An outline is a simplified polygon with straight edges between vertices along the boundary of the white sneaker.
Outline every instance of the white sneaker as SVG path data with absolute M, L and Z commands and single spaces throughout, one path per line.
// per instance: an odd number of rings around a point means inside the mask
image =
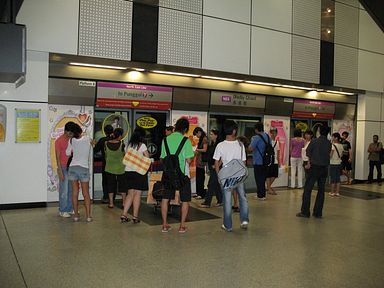
M 93 218 L 92 217 L 88 217 L 86 220 L 87 223 L 88 221 L 88 223 L 93 221 Z
M 59 216 L 63 217 L 64 218 L 69 218 L 72 216 L 67 212 L 59 212 Z
M 240 228 L 246 230 L 248 227 L 249 222 L 247 221 L 243 221 L 240 226 Z
M 222 229 L 227 232 L 232 232 L 232 228 L 230 229 L 226 228 L 224 224 L 222 224 L 221 229 Z

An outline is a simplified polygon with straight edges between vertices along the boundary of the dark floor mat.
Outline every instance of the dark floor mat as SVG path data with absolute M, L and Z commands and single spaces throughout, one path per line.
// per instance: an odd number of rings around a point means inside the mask
M 340 190 L 340 194 L 344 196 L 360 199 L 367 200 L 372 200 L 384 198 L 382 193 L 367 191 L 350 187 L 341 186 Z
M 162 223 L 161 211 L 159 206 L 155 211 L 154 205 L 148 204 L 142 201 L 140 209 L 140 220 L 149 225 L 161 225 Z M 188 214 L 187 222 L 191 222 L 198 221 L 214 219 L 219 219 L 220 217 L 190 206 Z M 168 212 L 168 221 L 170 224 L 175 223 L 180 223 L 180 206 L 171 206 Z M 121 202 L 116 200 L 116 207 L 121 207 Z

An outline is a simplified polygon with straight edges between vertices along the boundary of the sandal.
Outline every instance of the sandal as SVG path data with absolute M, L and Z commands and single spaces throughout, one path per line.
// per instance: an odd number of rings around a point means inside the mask
M 141 221 L 138 217 L 134 217 L 132 218 L 133 224 L 137 224 L 141 222 Z
M 131 219 L 130 219 L 126 216 L 125 215 L 121 215 L 120 219 L 121 221 L 121 223 L 125 223 L 131 221 Z

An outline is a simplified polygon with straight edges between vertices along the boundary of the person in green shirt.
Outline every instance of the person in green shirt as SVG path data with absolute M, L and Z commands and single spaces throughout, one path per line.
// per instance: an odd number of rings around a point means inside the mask
M 175 132 L 166 137 L 170 153 L 175 154 L 182 140 L 189 129 L 189 124 L 188 120 L 184 118 L 177 119 L 175 126 Z M 185 233 L 187 230 L 185 223 L 189 208 L 189 203 L 191 200 L 191 190 L 190 179 L 188 176 L 188 180 L 185 183 L 184 187 L 179 191 L 180 195 L 181 207 L 181 221 L 179 229 L 179 233 Z M 194 154 L 191 142 L 187 140 L 184 145 L 178 157 L 179 163 L 180 168 L 184 175 L 189 176 L 189 165 L 192 161 L 194 157 Z M 168 204 L 170 200 L 175 198 L 175 191 L 170 190 L 166 190 L 163 196 L 161 204 L 162 220 L 163 220 L 162 231 L 165 233 L 172 229 L 171 228 L 167 221 L 168 208 Z M 164 159 L 167 155 L 165 150 L 164 141 L 163 141 L 161 150 L 161 154 L 160 158 Z

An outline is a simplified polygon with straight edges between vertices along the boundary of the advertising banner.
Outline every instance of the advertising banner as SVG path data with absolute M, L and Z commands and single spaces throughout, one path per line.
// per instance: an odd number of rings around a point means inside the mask
M 272 127 L 277 129 L 277 136 L 276 138 L 279 143 L 280 152 L 279 153 L 279 176 L 274 182 L 272 186 L 275 187 L 279 187 L 288 186 L 289 159 L 289 146 L 290 124 L 290 117 L 268 116 L 267 114 L 264 118 L 264 126 L 265 132 L 269 134 L 269 132 Z
M 125 108 L 129 109 L 133 108 L 137 109 L 160 110 L 171 110 L 172 94 L 172 88 L 168 87 L 143 85 L 122 83 L 98 82 L 97 85 L 97 98 L 96 105 L 97 107 L 116 108 Z
M 63 134 L 65 124 L 70 121 L 74 122 L 80 125 L 87 136 L 91 138 L 93 137 L 93 107 L 83 106 L 57 105 L 48 105 L 48 152 L 48 167 L 47 171 L 48 175 L 47 183 L 48 191 L 48 201 L 58 201 L 59 197 L 58 188 L 58 183 L 57 166 L 55 150 L 55 140 Z M 89 162 L 90 172 L 91 178 L 89 183 L 91 198 L 92 196 L 92 187 L 93 179 L 92 162 L 93 158 L 91 153 Z
M 197 127 L 201 127 L 207 133 L 208 114 L 207 112 L 189 111 L 180 111 L 174 110 L 176 111 L 172 111 L 171 117 L 172 121 L 172 125 L 175 125 L 176 121 L 180 118 L 184 118 L 188 119 L 189 123 L 190 123 L 189 130 L 186 136 L 188 136 L 191 142 L 194 149 L 195 150 L 197 146 L 198 142 L 198 138 L 193 136 L 193 130 Z M 191 182 L 192 194 L 196 193 L 196 157 L 189 167 L 189 171 Z M 187 170 L 188 165 L 186 165 Z

